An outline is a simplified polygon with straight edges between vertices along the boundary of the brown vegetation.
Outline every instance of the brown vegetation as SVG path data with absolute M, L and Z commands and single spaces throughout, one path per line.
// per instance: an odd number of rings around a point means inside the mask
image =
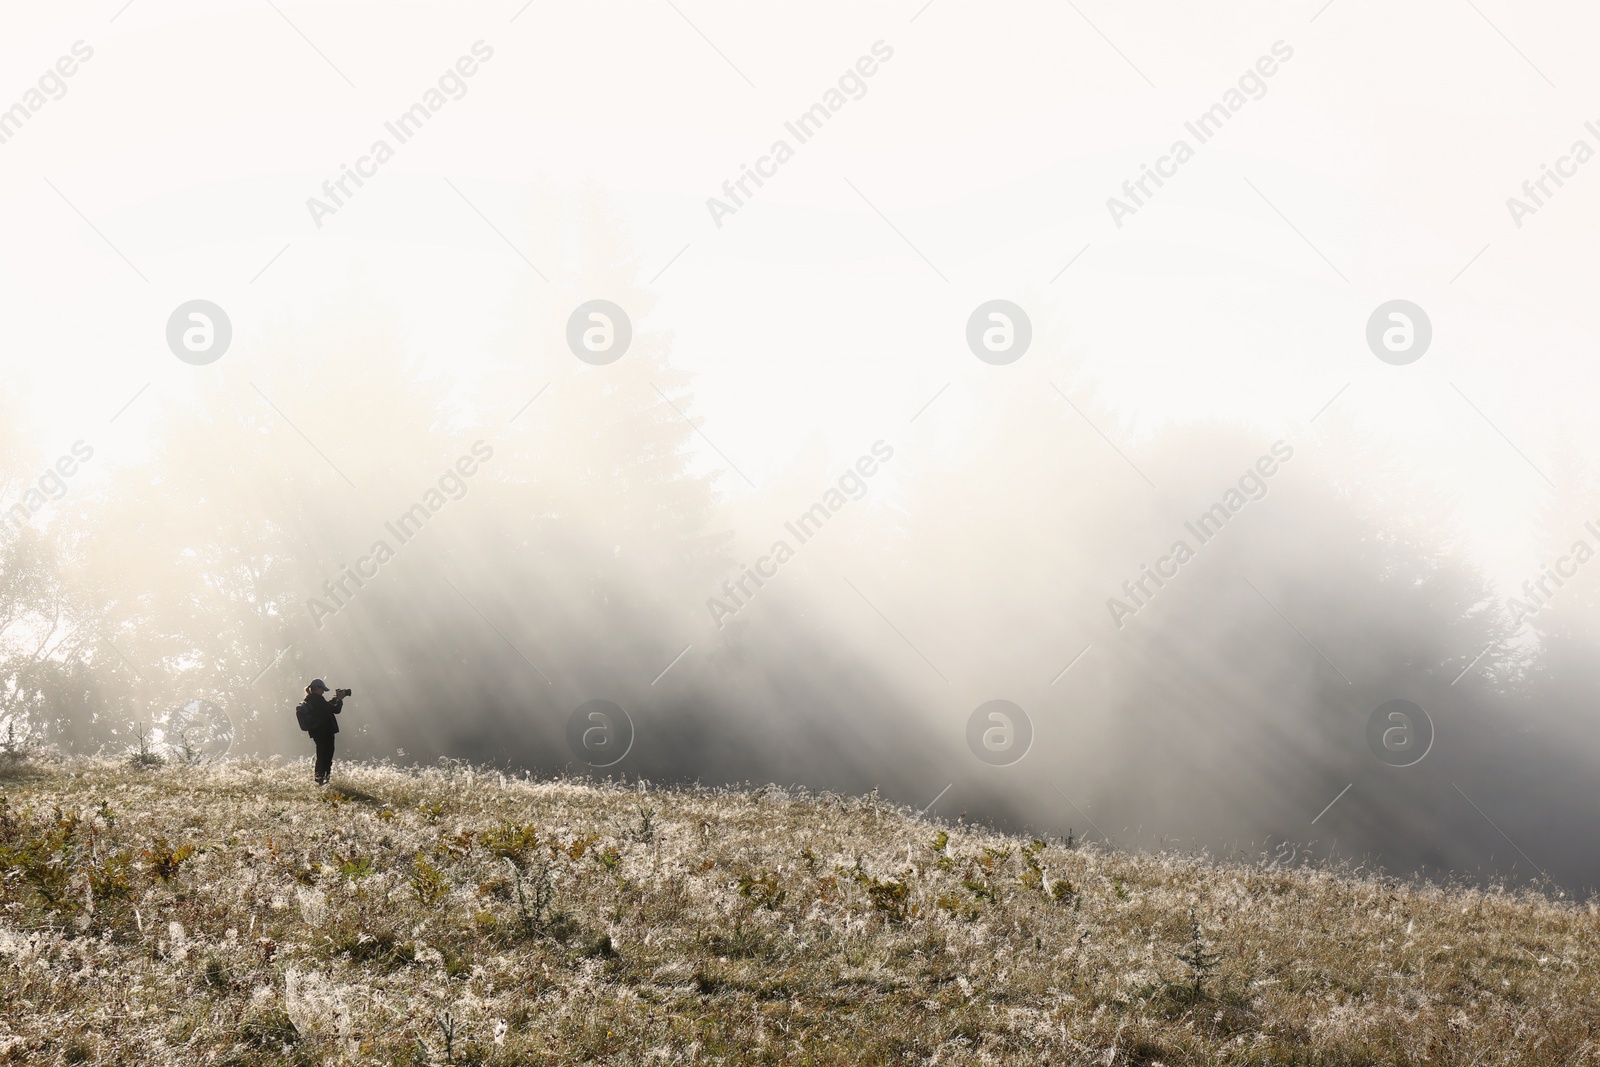
M 199 766 L 40 761 L 4 770 L 0 820 L 0 1062 L 142 1064 L 396 1063 L 1121 1064 L 1576 1064 L 1597 1060 L 1597 909 L 1525 893 L 1409 886 L 1379 877 L 1171 855 L 1137 856 L 924 822 L 873 799 L 806 796 L 783 791 L 664 790 L 513 778 L 458 765 L 421 771 L 350 766 L 328 791 L 311 787 L 307 768 L 248 761 Z

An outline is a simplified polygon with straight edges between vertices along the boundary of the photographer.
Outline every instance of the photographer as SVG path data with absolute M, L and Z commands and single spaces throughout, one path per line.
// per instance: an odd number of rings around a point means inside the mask
M 314 773 L 316 784 L 325 786 L 328 782 L 335 748 L 334 736 L 340 731 L 336 716 L 342 711 L 343 700 L 353 693 L 350 689 L 337 690 L 333 699 L 325 698 L 328 688 L 322 679 L 314 679 L 307 688 L 305 701 L 297 708 L 297 717 L 301 726 L 312 738 L 316 746 L 316 753 Z

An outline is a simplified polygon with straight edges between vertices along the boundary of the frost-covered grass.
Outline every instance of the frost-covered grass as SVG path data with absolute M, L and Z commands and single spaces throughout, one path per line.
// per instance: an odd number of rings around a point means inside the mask
M 329 791 L 312 787 L 307 766 L 242 761 L 196 767 L 43 761 L 0 771 L 0 1062 L 163 1064 L 378 1063 L 1158 1064 L 1574 1064 L 1598 1061 L 1600 916 L 1595 907 L 1512 893 L 1417 887 L 1323 870 L 1223 864 L 1187 856 L 1134 856 L 927 823 L 870 798 L 813 797 L 780 791 L 674 791 L 510 778 L 457 765 L 420 771 L 344 764 Z

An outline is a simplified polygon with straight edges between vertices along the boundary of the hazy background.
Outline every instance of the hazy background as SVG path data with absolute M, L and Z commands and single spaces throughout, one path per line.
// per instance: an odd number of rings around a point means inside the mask
M 1523 880 L 1542 870 L 1574 892 L 1600 883 L 1594 840 L 1600 561 L 1590 562 L 1520 629 L 1505 602 L 1600 521 L 1594 290 L 1600 162 L 1590 161 L 1518 228 L 1505 203 L 1581 138 L 1600 151 L 1600 80 L 1587 53 L 1600 17 L 1574 3 L 1108 4 L 317 3 L 111 0 L 8 9 L 0 17 L 0 110 L 12 106 L 79 40 L 94 53 L 0 148 L 4 510 L 81 440 L 94 455 L 0 552 L 0 677 L 11 736 L 112 753 L 187 731 L 218 751 L 306 754 L 290 710 L 312 675 L 353 689 L 340 755 L 584 770 L 564 738 L 569 715 L 588 699 L 614 700 L 634 721 L 634 747 L 608 773 L 664 780 L 771 781 L 882 794 L 910 806 L 1128 845 L 1344 856 L 1401 871 Z M 1137 616 L 1116 627 L 1106 605 L 1279 440 L 1294 456 Z M 1420 764 L 1388 767 L 1364 738 L 1372 710 L 1399 697 L 1424 707 L 1437 736 Z M 620 362 L 591 367 L 566 348 L 568 315 L 597 297 L 625 308 L 636 335 Z M 184 364 L 166 346 L 167 317 L 192 298 L 216 302 L 232 320 L 232 346 L 209 366 Z M 1396 297 L 1426 309 L 1434 341 L 1418 363 L 1391 367 L 1366 347 L 1367 317 Z M 996 297 L 1025 308 L 1035 337 L 1018 362 L 992 367 L 966 347 L 967 316 Z M 966 746 L 968 716 L 997 697 L 1024 708 L 1035 738 L 1020 762 L 986 766 Z M 784 130 L 880 40 L 894 56 L 803 146 Z M 784 531 L 879 440 L 894 456 L 803 546 Z M 494 54 L 406 145 L 384 130 L 480 40 Z M 1294 54 L 1205 145 L 1184 129 L 1281 40 Z M 494 454 L 406 545 L 384 531 L 481 440 Z M 305 203 L 382 136 L 397 154 L 318 229 Z M 1118 228 L 1105 203 L 1182 136 L 1196 156 Z M 721 629 L 706 603 L 782 537 L 796 555 Z M 782 136 L 796 154 L 719 228 L 705 203 Z M 397 552 L 337 615 L 316 621 L 308 603 L 383 537 Z

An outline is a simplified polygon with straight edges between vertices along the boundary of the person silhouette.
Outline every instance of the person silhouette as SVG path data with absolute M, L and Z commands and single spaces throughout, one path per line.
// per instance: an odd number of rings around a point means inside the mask
M 321 678 L 312 681 L 307 687 L 305 700 L 297 711 L 302 726 L 311 737 L 316 747 L 314 778 L 317 785 L 326 785 L 329 779 L 335 746 L 334 737 L 339 731 L 337 716 L 341 711 L 344 698 L 350 694 L 351 690 L 337 690 L 332 700 L 325 697 L 328 687 Z

